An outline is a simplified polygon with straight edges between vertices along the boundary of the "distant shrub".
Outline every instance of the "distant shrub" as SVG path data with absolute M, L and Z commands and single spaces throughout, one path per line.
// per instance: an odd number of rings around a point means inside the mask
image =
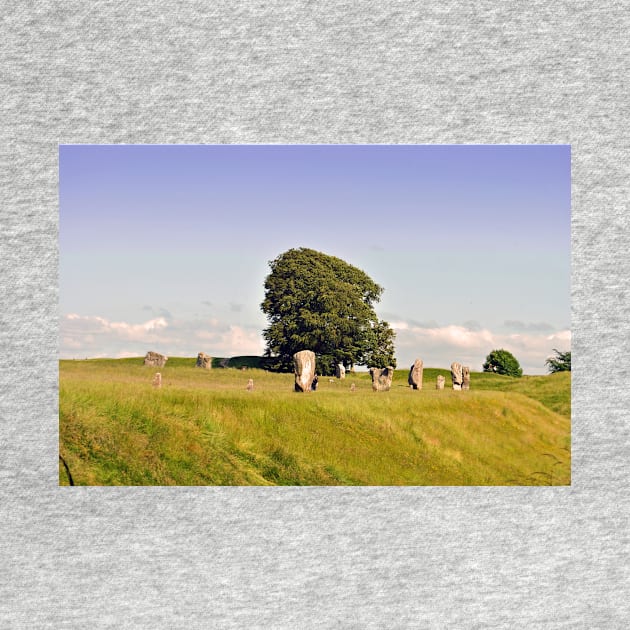
M 483 368 L 483 372 L 493 372 L 499 374 L 517 377 L 522 377 L 522 369 L 518 361 L 509 351 L 502 349 L 495 349 L 486 358 Z
M 571 371 L 571 352 L 561 352 L 555 348 L 552 350 L 556 353 L 556 357 L 550 357 L 544 362 L 548 367 L 550 373 L 553 373 L 565 371 Z

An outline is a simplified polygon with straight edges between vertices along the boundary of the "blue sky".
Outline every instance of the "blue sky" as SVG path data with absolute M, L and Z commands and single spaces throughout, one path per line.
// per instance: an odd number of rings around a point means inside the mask
M 141 356 L 151 349 L 173 356 L 260 354 L 264 348 L 260 335 L 267 322 L 260 309 L 268 262 L 291 247 L 309 247 L 341 258 L 363 270 L 386 289 L 376 312 L 397 330 L 397 365 L 404 368 L 420 356 L 427 366 L 447 367 L 457 359 L 477 371 L 492 348 L 504 347 L 514 353 L 527 374 L 545 373 L 544 360 L 554 349 L 570 350 L 570 146 L 372 145 L 113 145 L 69 145 L 60 147 L 60 354 L 62 358 Z

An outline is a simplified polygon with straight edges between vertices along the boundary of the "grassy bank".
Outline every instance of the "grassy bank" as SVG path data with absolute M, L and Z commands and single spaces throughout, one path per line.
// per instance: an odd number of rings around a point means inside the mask
M 473 372 L 471 392 L 435 391 L 435 377 L 448 371 L 425 369 L 423 391 L 411 391 L 406 384 L 407 370 L 397 370 L 391 392 L 372 393 L 368 373 L 350 375 L 343 381 L 320 378 L 319 391 L 304 395 L 293 393 L 293 377 L 244 366 L 258 365 L 252 357 L 245 363 L 231 359 L 236 368 L 203 370 L 194 367 L 194 359 L 171 358 L 161 371 L 163 388 L 153 389 L 150 383 L 156 369 L 144 367 L 138 358 L 119 360 L 60 361 L 60 450 L 77 485 L 376 485 L 538 485 L 570 483 L 570 373 L 517 379 Z M 59 483 L 68 483 L 65 469 L 60 465 Z M 249 377 L 255 381 L 252 393 L 245 390 Z

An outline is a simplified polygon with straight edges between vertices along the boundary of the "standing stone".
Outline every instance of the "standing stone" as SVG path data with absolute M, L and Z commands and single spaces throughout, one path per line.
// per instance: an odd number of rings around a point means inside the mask
M 196 366 L 205 369 L 212 369 L 212 357 L 202 352 L 200 352 L 197 357 Z
M 462 371 L 462 390 L 469 390 L 470 388 L 470 367 L 468 366 L 463 366 Z
M 372 387 L 373 391 L 390 391 L 394 371 L 394 367 L 389 366 L 383 369 L 375 368 L 371 368 L 369 370 L 372 380 Z
M 442 375 L 438 375 L 437 378 L 436 389 L 441 390 L 445 389 L 444 388 L 446 378 Z
M 168 359 L 169 358 L 156 352 L 148 351 L 144 359 L 144 365 L 147 366 L 159 367 L 163 367 Z
M 342 366 L 344 365 L 340 363 L 336 365 L 336 378 L 341 379 L 345 379 L 345 375 L 346 371 L 344 366 Z
M 253 391 L 254 387 L 254 384 L 253 379 L 250 378 L 248 381 L 247 388 L 246 386 L 247 391 Z
M 451 370 L 452 384 L 453 390 L 461 390 L 463 380 L 462 369 L 462 365 L 457 362 L 453 362 L 451 366 Z
M 295 353 L 293 356 L 295 372 L 295 392 L 307 392 L 311 390 L 311 386 L 315 376 L 315 353 L 309 350 L 305 350 Z
M 317 391 L 318 381 L 319 380 L 317 374 L 316 374 L 311 384 L 311 391 Z
M 411 388 L 415 390 L 421 390 L 423 382 L 423 361 L 420 359 L 416 359 L 409 372 L 408 382 Z
M 352 383 L 350 389 L 351 392 L 354 392 L 356 389 L 355 383 Z
M 152 380 L 152 384 L 154 388 L 161 388 L 162 382 L 161 373 L 157 372 L 154 376 Z

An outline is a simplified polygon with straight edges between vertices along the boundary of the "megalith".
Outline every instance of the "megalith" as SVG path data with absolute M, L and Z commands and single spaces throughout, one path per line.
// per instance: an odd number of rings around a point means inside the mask
M 445 377 L 442 375 L 437 375 L 436 389 L 441 390 L 443 390 L 445 385 Z
M 451 368 L 452 386 L 453 390 L 461 390 L 462 382 L 463 382 L 462 365 L 457 362 L 452 362 Z
M 168 359 L 169 358 L 156 352 L 148 351 L 144 359 L 144 365 L 147 366 L 159 367 L 163 367 Z
M 370 368 L 370 373 L 372 381 L 372 387 L 373 391 L 389 391 L 391 387 L 393 377 L 394 369 L 391 365 L 382 369 L 376 368 Z
M 197 357 L 196 366 L 205 369 L 212 369 L 212 357 L 202 352 L 200 352 Z
M 309 350 L 303 350 L 293 354 L 295 378 L 295 391 L 300 392 L 306 392 L 311 391 L 312 383 L 315 377 L 315 353 Z
M 346 370 L 345 369 L 344 364 L 340 363 L 336 365 L 335 370 L 336 374 L 336 378 L 341 379 L 345 379 Z
M 161 388 L 162 382 L 162 380 L 161 373 L 157 372 L 154 376 L 152 380 L 152 386 L 155 388 Z
M 463 366 L 462 369 L 462 390 L 469 390 L 470 388 L 470 367 L 468 366 Z
M 413 365 L 411 366 L 408 378 L 408 382 L 411 388 L 415 390 L 421 390 L 423 382 L 423 361 L 420 359 L 416 359 Z

